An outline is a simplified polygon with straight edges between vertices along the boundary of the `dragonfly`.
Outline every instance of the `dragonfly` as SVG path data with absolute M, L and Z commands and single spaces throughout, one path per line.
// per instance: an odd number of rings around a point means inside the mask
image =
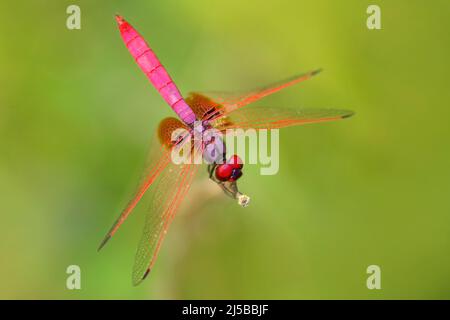
M 321 70 L 316 70 L 298 75 L 271 85 L 241 93 L 211 93 L 193 92 L 184 98 L 163 65 L 141 35 L 122 17 L 117 14 L 116 19 L 122 40 L 137 64 L 161 96 L 177 116 L 163 119 L 157 128 L 150 150 L 147 165 L 139 186 L 133 196 L 100 244 L 98 251 L 113 237 L 148 190 L 152 193 L 151 205 L 146 216 L 143 232 L 135 257 L 132 275 L 132 285 L 138 285 L 147 277 L 155 262 L 167 231 L 190 187 L 199 166 L 193 161 L 179 164 L 172 161 L 171 155 L 174 150 L 191 142 L 193 133 L 213 128 L 221 132 L 231 129 L 275 129 L 299 125 L 344 119 L 352 115 L 353 111 L 332 109 L 305 109 L 301 110 L 259 107 L 243 108 L 248 105 L 283 89 L 310 79 Z M 249 204 L 250 198 L 239 190 L 238 181 L 242 176 L 244 164 L 237 154 L 226 159 L 223 143 L 220 139 L 210 139 L 189 148 L 204 157 L 209 154 L 207 171 L 209 178 L 220 186 L 226 195 L 234 199 L 243 207 Z M 174 133 L 178 130 L 186 133 L 174 137 Z M 211 149 L 218 152 L 205 152 Z

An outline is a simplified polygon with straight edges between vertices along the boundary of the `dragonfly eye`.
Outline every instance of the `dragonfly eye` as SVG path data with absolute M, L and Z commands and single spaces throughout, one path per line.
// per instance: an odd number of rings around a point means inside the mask
M 229 164 L 235 169 L 242 169 L 243 167 L 243 163 L 241 159 L 238 155 L 234 154 L 236 155 L 231 156 L 229 160 L 226 162 Z
M 232 182 L 237 180 L 242 176 L 242 172 L 241 169 L 237 168 L 233 168 L 235 169 L 232 169 L 232 172 L 230 176 L 229 181 Z
M 215 174 L 216 178 L 220 181 L 228 181 L 230 178 L 233 172 L 233 169 L 231 165 L 227 164 L 220 164 L 222 165 L 218 165 L 215 170 Z

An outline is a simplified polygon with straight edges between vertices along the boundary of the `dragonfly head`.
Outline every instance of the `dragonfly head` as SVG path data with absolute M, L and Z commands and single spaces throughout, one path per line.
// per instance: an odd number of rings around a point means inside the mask
M 242 171 L 243 165 L 241 159 L 236 155 L 234 155 L 225 163 L 220 164 L 214 163 L 208 166 L 208 169 L 211 180 L 217 183 L 227 195 L 236 200 L 240 206 L 245 207 L 249 205 L 250 201 L 250 197 L 240 192 L 237 185 L 237 181 L 242 175 Z

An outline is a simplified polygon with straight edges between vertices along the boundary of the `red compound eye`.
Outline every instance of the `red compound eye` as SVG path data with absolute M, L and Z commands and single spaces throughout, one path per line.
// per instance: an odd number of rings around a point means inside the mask
M 232 166 L 233 169 L 241 169 L 243 168 L 243 164 L 242 161 L 239 156 L 235 155 L 233 155 L 228 161 L 227 163 Z
M 239 169 L 236 168 L 232 170 L 232 173 L 228 181 L 233 182 L 239 179 L 242 175 L 242 171 Z
M 233 171 L 233 169 L 232 165 L 226 164 L 222 164 L 218 166 L 217 166 L 215 170 L 215 175 L 217 179 L 221 181 L 228 181 Z

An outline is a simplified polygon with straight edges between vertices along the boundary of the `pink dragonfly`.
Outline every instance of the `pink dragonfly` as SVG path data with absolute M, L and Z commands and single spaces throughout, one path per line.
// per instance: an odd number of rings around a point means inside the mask
M 238 95 L 226 94 L 207 95 L 202 93 L 192 93 L 184 99 L 169 75 L 154 53 L 136 30 L 120 16 L 116 17 L 122 38 L 127 48 L 141 69 L 162 97 L 178 116 L 178 118 L 170 117 L 161 121 L 157 130 L 156 138 L 150 152 L 149 161 L 144 177 L 135 194 L 100 244 L 99 251 L 117 231 L 149 188 L 152 187 L 153 198 L 150 210 L 146 217 L 144 229 L 135 258 L 132 277 L 135 286 L 145 279 L 153 266 L 165 235 L 192 182 L 198 166 L 192 162 L 179 165 L 170 160 L 172 150 L 190 141 L 190 135 L 180 135 L 174 140 L 171 133 L 178 129 L 184 129 L 191 134 L 195 130 L 194 123 L 201 122 L 199 131 L 214 128 L 222 132 L 228 129 L 238 128 L 271 129 L 304 124 L 338 120 L 351 116 L 353 112 L 345 110 L 319 109 L 294 110 L 271 108 L 241 108 L 247 105 L 282 89 L 304 81 L 317 74 L 319 70 L 306 73 L 264 88 Z M 237 200 L 240 205 L 245 206 L 249 204 L 249 197 L 241 193 L 237 186 L 237 180 L 241 177 L 243 165 L 236 154 L 227 161 L 224 154 L 216 153 L 216 158 L 210 160 L 208 168 L 209 177 L 221 187 L 226 194 Z M 195 150 L 206 156 L 204 151 L 218 146 L 224 141 L 206 141 Z

